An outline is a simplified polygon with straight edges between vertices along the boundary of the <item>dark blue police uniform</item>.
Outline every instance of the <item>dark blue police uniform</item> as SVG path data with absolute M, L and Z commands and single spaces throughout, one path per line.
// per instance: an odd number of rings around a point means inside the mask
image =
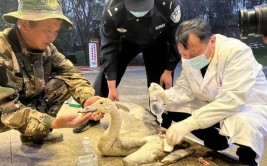
M 180 60 L 180 58 L 175 41 L 175 33 L 178 26 L 182 21 L 181 10 L 181 5 L 179 0 L 154 0 L 154 6 L 144 17 L 135 17 L 126 9 L 123 0 L 110 0 L 105 3 L 105 7 L 102 18 L 102 23 L 100 28 L 101 42 L 101 67 L 93 85 L 96 91 L 96 95 L 104 97 L 108 97 L 108 91 L 107 80 L 116 80 L 116 86 L 118 86 L 127 67 L 131 60 L 139 54 L 142 53 L 146 69 L 147 81 L 147 86 L 149 86 L 151 82 L 159 83 L 161 76 L 165 70 L 173 71 Z

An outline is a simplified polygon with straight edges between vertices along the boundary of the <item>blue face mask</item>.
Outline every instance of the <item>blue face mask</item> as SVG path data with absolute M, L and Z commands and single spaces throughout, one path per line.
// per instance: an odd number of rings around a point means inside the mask
M 149 11 L 137 12 L 130 11 L 130 13 L 136 17 L 142 17 L 146 15 Z
M 208 59 L 207 59 L 205 54 L 206 54 L 209 44 L 208 45 L 204 53 L 200 55 L 190 59 L 183 59 L 185 62 L 193 68 L 197 69 L 201 69 L 210 63 L 211 59 L 211 57 Z

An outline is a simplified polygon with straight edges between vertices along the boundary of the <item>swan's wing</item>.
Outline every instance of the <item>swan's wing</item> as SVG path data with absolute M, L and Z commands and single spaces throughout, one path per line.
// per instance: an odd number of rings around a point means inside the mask
M 152 163 L 156 161 L 162 159 L 165 154 L 163 150 L 163 142 L 158 136 L 154 136 L 155 139 L 148 141 L 138 150 L 135 152 L 129 155 L 123 159 L 124 165 L 140 165 L 148 163 Z
M 148 109 L 140 105 L 130 102 L 123 102 L 120 101 L 116 102 L 116 104 L 119 108 L 121 110 L 124 112 L 130 113 L 129 114 L 130 116 L 140 120 L 144 122 L 146 125 L 159 126 L 159 122 L 158 124 L 156 116 L 151 113 Z
M 180 149 L 176 150 L 172 152 L 160 161 L 165 165 L 177 162 L 177 161 L 182 159 L 193 154 L 196 150 L 194 149 Z

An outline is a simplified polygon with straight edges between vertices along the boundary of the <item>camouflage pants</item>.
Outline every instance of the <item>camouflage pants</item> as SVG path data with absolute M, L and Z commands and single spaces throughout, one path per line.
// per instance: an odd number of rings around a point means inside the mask
M 24 104 L 37 110 L 40 112 L 45 113 L 51 116 L 56 117 L 58 112 L 65 101 L 71 97 L 71 95 L 68 90 L 67 86 L 65 82 L 59 79 L 53 79 L 50 79 L 46 85 L 44 91 L 40 95 L 36 97 L 32 100 L 30 100 L 30 102 Z
M 65 101 L 70 98 L 70 94 L 68 90 L 67 86 L 65 82 L 59 79 L 54 79 L 54 78 L 49 80 L 45 87 L 44 91 L 39 95 L 33 98 L 24 98 L 20 99 L 21 103 L 22 103 L 26 106 L 28 106 L 39 111 L 40 112 L 45 113 L 51 116 L 56 117 L 58 112 Z M 1 132 L 10 131 L 8 130 L 12 129 L 5 125 L 1 122 L 0 123 L 0 134 Z M 0 118 L 1 116 L 1 111 L 0 113 Z M 40 136 L 43 137 L 43 136 L 44 135 Z

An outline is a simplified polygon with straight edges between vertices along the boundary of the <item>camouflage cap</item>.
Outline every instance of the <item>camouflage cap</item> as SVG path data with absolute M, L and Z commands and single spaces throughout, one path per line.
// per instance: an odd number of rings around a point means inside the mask
M 20 19 L 33 21 L 37 21 L 54 18 L 62 19 L 63 21 L 63 26 L 68 29 L 72 29 L 72 23 L 67 17 L 63 15 L 62 8 L 61 8 L 59 0 L 18 0 L 18 9 L 17 11 L 8 13 L 3 15 L 3 19 L 7 22 L 13 24 L 15 24 L 19 18 Z

